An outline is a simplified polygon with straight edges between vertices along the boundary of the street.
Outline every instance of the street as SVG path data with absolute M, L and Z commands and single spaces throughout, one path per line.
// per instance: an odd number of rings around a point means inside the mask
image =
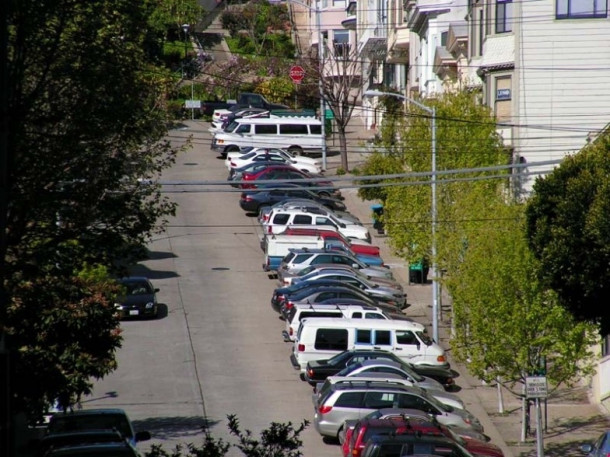
M 281 332 L 285 325 L 271 308 L 269 301 L 276 283 L 261 268 L 263 254 L 258 244 L 260 229 L 255 217 L 246 216 L 238 206 L 239 194 L 226 192 L 185 192 L 176 185 L 177 192 L 170 195 L 180 204 L 176 216 L 171 220 L 166 232 L 157 236 L 150 244 L 151 259 L 140 264 L 136 271 L 149 277 L 160 290 L 161 318 L 150 321 L 126 321 L 122 323 L 124 342 L 118 353 L 118 369 L 106 378 L 96 382 L 91 396 L 82 402 L 84 408 L 105 407 L 125 408 L 138 429 L 151 431 L 154 440 L 141 443 L 140 448 L 146 451 L 152 444 L 161 443 L 167 451 L 180 443 L 201 443 L 202 428 L 206 423 L 214 437 L 228 438 L 227 415 L 236 414 L 243 429 L 249 429 L 256 435 L 273 422 L 291 422 L 296 425 L 313 418 L 310 386 L 301 381 L 289 361 L 290 346 L 282 341 Z M 226 180 L 227 171 L 223 161 L 209 149 L 210 139 L 206 123 L 198 123 L 198 130 L 171 130 L 170 135 L 177 144 L 193 134 L 193 149 L 178 158 L 176 165 L 163 176 L 164 181 Z M 337 456 L 341 452 L 337 445 L 324 444 L 311 425 L 303 435 L 304 455 Z

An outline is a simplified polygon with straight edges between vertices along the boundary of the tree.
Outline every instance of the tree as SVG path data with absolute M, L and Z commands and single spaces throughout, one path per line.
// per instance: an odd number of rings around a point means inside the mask
M 596 341 L 594 328 L 590 325 L 575 322 L 572 316 L 558 304 L 556 295 L 536 279 L 538 265 L 528 248 L 524 234 L 524 207 L 519 204 L 508 204 L 496 197 L 492 210 L 487 213 L 495 216 L 469 231 L 468 246 L 463 250 L 460 266 L 452 270 L 447 282 L 452 298 L 455 335 L 451 342 L 452 351 L 458 360 L 466 364 L 473 375 L 492 383 L 501 378 L 504 385 L 516 395 L 521 396 L 525 377 L 538 371 L 546 360 L 546 375 L 550 385 L 557 387 L 562 384 L 569 384 L 593 372 L 591 347 Z
M 231 434 L 239 439 L 236 444 L 230 444 L 220 439 L 215 439 L 208 431 L 205 436 L 204 441 L 201 447 L 192 444 L 186 445 L 187 453 L 182 454 L 183 446 L 177 446 L 171 454 L 167 453 L 160 445 L 155 445 L 151 451 L 145 454 L 146 457 L 195 457 L 199 456 L 214 457 L 224 457 L 232 447 L 238 448 L 245 457 L 300 457 L 302 444 L 300 436 L 309 423 L 304 420 L 296 429 L 291 422 L 285 423 L 272 423 L 269 428 L 262 431 L 259 439 L 254 438 L 251 430 L 242 430 L 236 415 L 228 415 L 228 426 Z
M 598 323 L 602 335 L 610 334 L 610 312 L 601 304 L 606 303 L 610 296 L 608 285 L 610 281 L 610 222 L 607 216 L 610 206 L 610 161 L 607 154 L 610 149 L 610 137 L 606 134 L 574 156 L 566 157 L 560 166 L 547 176 L 536 181 L 533 193 L 527 205 L 527 235 L 530 248 L 540 263 L 539 278 L 558 294 L 560 303 L 574 315 L 575 319 Z
M 477 104 L 475 94 L 465 93 L 445 94 L 434 100 L 425 102 L 436 109 L 436 170 L 464 170 L 481 166 L 502 165 L 507 164 L 507 155 L 497 134 L 495 122 L 488 108 Z M 403 180 L 405 185 L 388 187 L 384 207 L 384 222 L 394 248 L 409 261 L 417 262 L 423 259 L 431 259 L 431 190 L 429 185 L 421 185 L 423 181 L 430 181 L 428 177 L 419 176 Z M 463 172 L 458 174 L 437 177 L 437 261 L 440 268 L 450 269 L 451 256 L 460 250 L 460 246 L 465 242 L 464 226 L 459 222 L 477 216 L 468 215 L 470 208 L 457 203 L 471 192 L 484 192 L 493 197 L 500 192 L 497 180 L 466 181 L 460 182 L 455 179 L 473 178 L 478 179 L 486 175 L 481 172 Z M 395 145 L 392 154 L 401 160 L 403 170 L 413 172 L 429 172 L 431 168 L 431 116 L 410 103 L 403 121 L 398 124 L 403 130 L 397 128 Z
M 59 395 L 62 399 L 75 398 L 87 392 L 91 377 L 101 377 L 114 368 L 114 353 L 121 340 L 111 305 L 113 292 L 106 273 L 82 278 L 89 265 L 107 267 L 109 273 L 118 274 L 145 254 L 148 237 L 161 230 L 166 218 L 174 213 L 176 205 L 163 195 L 155 181 L 161 171 L 172 164 L 179 150 L 164 139 L 169 123 L 165 109 L 166 95 L 173 83 L 169 72 L 152 64 L 143 47 L 151 29 L 147 25 L 156 4 L 149 2 L 113 1 L 79 2 L 60 0 L 44 5 L 27 0 L 12 3 L 6 22 L 7 74 L 2 120 L 5 141 L 1 153 L 0 224 L 0 329 L 9 342 L 21 349 L 12 353 L 14 373 L 12 381 L 14 405 L 35 415 L 42 413 L 41 404 Z M 33 386 L 30 372 L 35 365 L 37 372 L 51 377 L 50 381 Z M 93 347 L 91 337 L 99 338 L 99 347 Z M 56 335 L 50 329 L 61 329 L 64 333 Z
M 368 75 L 362 75 L 361 65 L 356 47 L 350 48 L 348 44 L 337 44 L 331 49 L 325 48 L 322 60 L 316 59 L 309 62 L 310 71 L 321 81 L 321 95 L 328 107 L 332 111 L 338 131 L 341 157 L 341 167 L 345 172 L 349 171 L 346 130 L 363 87 L 360 81 L 368 79 Z M 325 112 L 319 115 L 324 118 Z

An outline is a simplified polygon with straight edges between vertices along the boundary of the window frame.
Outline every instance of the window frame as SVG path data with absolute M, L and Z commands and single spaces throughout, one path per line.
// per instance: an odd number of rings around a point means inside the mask
M 578 2 L 583 2 L 586 0 L 556 0 L 556 19 L 577 19 L 608 18 L 608 0 L 589 0 L 587 1 L 593 5 L 593 11 L 588 13 L 571 13 L 572 8 L 571 7 Z M 560 8 L 564 7 L 565 4 L 565 12 L 560 13 Z M 601 4 L 602 6 L 598 9 L 596 4 Z M 601 10 L 603 12 L 596 12 Z
M 495 34 L 511 33 L 514 14 L 513 13 L 513 0 L 496 0 L 495 17 Z M 500 11 L 502 13 L 500 16 Z

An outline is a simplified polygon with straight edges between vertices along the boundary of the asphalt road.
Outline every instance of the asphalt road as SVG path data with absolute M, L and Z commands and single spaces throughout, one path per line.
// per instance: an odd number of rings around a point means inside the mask
M 261 268 L 263 256 L 259 246 L 260 228 L 255 218 L 246 216 L 238 204 L 239 194 L 225 192 L 201 193 L 202 186 L 175 186 L 170 195 L 179 205 L 176 217 L 171 219 L 165 232 L 156 236 L 150 243 L 151 259 L 138 266 L 134 272 L 146 274 L 160 290 L 159 299 L 162 304 L 162 316 L 158 320 L 122 322 L 124 342 L 118 353 L 118 370 L 95 384 L 93 394 L 82 402 L 83 408 L 120 407 L 126 409 L 138 430 L 150 430 L 153 440 L 139 444 L 144 452 L 153 444 L 162 444 L 167 451 L 177 444 L 201 443 L 203 426 L 207 424 L 215 437 L 235 441 L 228 433 L 227 414 L 236 414 L 243 428 L 257 434 L 274 422 L 291 422 L 296 425 L 313 418 L 311 388 L 301 380 L 289 361 L 290 346 L 282 340 L 281 334 L 284 324 L 271 308 L 269 301 L 275 284 Z M 189 136 L 193 134 L 193 149 L 178 157 L 176 165 L 164 174 L 163 181 L 198 181 L 226 179 L 227 171 L 221 159 L 209 149 L 210 139 L 206 122 L 201 127 L 170 131 L 170 138 L 179 145 Z M 302 436 L 304 456 L 339 456 L 339 445 L 326 444 L 310 425 Z M 234 449 L 229 455 L 240 455 Z

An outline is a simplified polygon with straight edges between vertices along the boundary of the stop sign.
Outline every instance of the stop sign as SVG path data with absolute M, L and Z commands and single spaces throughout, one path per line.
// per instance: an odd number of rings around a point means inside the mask
M 305 73 L 304 69 L 300 66 L 292 66 L 290 69 L 289 75 L 292 80 L 295 84 L 300 84 L 304 78 L 305 74 Z

